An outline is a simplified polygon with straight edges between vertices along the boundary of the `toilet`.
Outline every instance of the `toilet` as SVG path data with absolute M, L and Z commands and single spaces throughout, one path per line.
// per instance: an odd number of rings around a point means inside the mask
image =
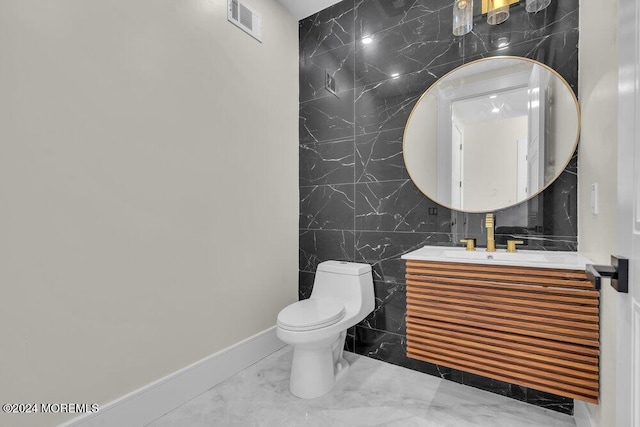
M 374 293 L 371 266 L 367 264 L 336 261 L 326 261 L 318 265 L 310 298 L 291 304 L 279 312 L 277 320 L 277 336 L 284 342 L 293 346 L 293 357 L 290 378 L 290 392 L 301 398 L 312 398 L 319 397 L 329 392 L 347 371 L 349 364 L 343 357 L 343 350 L 347 329 L 357 324 L 374 310 Z

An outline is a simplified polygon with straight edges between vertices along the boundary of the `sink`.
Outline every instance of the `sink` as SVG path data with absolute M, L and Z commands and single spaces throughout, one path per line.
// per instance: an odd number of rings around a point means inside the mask
M 594 263 L 590 259 L 577 252 L 561 251 L 543 251 L 519 250 L 515 253 L 507 253 L 504 249 L 493 252 L 488 252 L 481 248 L 475 251 L 468 251 L 463 247 L 437 246 L 426 246 L 401 256 L 406 260 L 418 260 L 478 264 L 501 265 L 509 265 L 527 267 L 562 269 L 584 270 L 586 264 Z
M 520 252 L 515 253 L 497 252 L 475 251 L 454 251 L 448 250 L 443 253 L 444 257 L 466 260 L 485 260 L 489 261 L 494 260 L 498 261 L 521 262 L 547 262 L 548 258 L 543 254 L 526 252 L 528 253 Z

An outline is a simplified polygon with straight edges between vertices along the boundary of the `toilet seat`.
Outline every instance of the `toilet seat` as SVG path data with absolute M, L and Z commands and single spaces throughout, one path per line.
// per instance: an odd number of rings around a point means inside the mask
M 336 323 L 345 316 L 345 308 L 342 304 L 328 299 L 310 298 L 292 304 L 286 307 L 278 314 L 277 325 L 282 328 L 292 331 L 307 331 L 322 328 Z

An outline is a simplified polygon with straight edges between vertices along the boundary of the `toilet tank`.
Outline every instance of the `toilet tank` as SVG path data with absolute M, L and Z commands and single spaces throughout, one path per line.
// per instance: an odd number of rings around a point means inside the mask
M 368 310 L 367 313 L 373 310 L 374 306 L 374 300 L 373 283 L 371 269 L 369 264 L 338 261 L 325 261 L 318 265 L 315 277 L 311 298 L 325 298 L 336 299 L 342 302 L 348 310 Z

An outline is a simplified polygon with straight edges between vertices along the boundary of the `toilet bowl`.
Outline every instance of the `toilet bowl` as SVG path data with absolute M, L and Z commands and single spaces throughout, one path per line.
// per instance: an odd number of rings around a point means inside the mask
M 291 304 L 279 312 L 277 322 L 277 336 L 284 342 L 294 347 L 290 381 L 290 392 L 300 398 L 313 398 L 321 396 L 329 392 L 347 371 L 349 364 L 343 357 L 343 351 L 347 330 L 361 321 L 374 310 L 374 293 L 371 266 L 367 264 L 333 261 L 326 261 L 318 265 L 310 298 Z

